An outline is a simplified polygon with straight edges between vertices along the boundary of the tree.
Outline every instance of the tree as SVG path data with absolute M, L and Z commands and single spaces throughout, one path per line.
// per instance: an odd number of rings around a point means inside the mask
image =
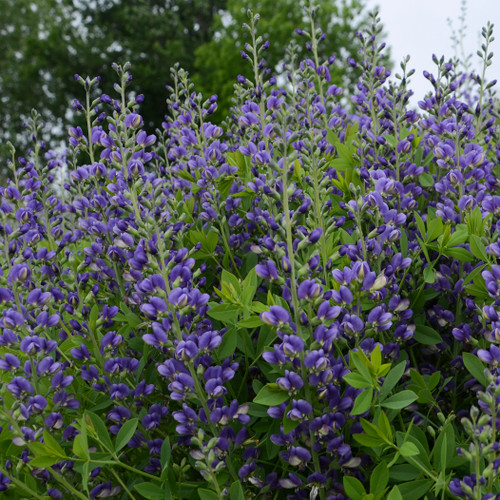
M 270 46 L 264 55 L 268 67 L 279 74 L 285 57 L 285 50 L 293 37 L 298 37 L 295 29 L 308 29 L 306 12 L 307 0 L 228 0 L 226 9 L 215 18 L 215 35 L 210 41 L 196 48 L 195 71 L 193 78 L 197 87 L 208 94 L 217 93 L 219 97 L 219 113 L 229 108 L 235 80 L 238 74 L 248 75 L 249 67 L 241 57 L 240 52 L 244 47 L 245 42 L 249 41 L 248 32 L 242 28 L 243 23 L 248 22 L 247 10 L 250 9 L 261 15 L 257 33 L 270 42 Z M 320 57 L 325 59 L 334 54 L 339 62 L 331 76 L 333 83 L 342 85 L 352 92 L 360 72 L 347 63 L 347 59 L 357 57 L 361 44 L 355 35 L 356 31 L 360 31 L 368 19 L 365 9 L 365 0 L 315 0 L 320 9 L 315 19 L 317 26 L 321 27 L 326 36 L 319 46 Z M 304 57 L 307 50 L 303 41 L 299 39 L 298 43 L 301 50 L 298 54 L 298 61 Z
M 63 120 L 75 97 L 81 97 L 81 89 L 74 79 L 75 72 L 84 76 L 101 76 L 103 93 L 113 94 L 113 86 L 116 76 L 111 67 L 112 62 L 123 63 L 129 59 L 133 64 L 134 88 L 147 96 L 140 108 L 147 124 L 152 127 L 159 126 L 166 111 L 166 95 L 165 86 L 170 80 L 170 67 L 178 62 L 189 72 L 194 71 L 193 54 L 196 47 L 211 40 L 213 35 L 213 17 L 226 4 L 224 0 L 0 0 L 0 45 L 3 49 L 0 65 L 0 114 L 3 118 L 0 124 L 0 157 L 6 158 L 6 140 L 27 145 L 27 137 L 23 132 L 23 121 L 32 108 L 36 108 L 50 125 L 45 130 L 45 139 L 59 139 L 66 135 Z
M 82 92 L 73 75 L 77 73 L 83 76 L 101 76 L 101 91 L 112 95 L 115 75 L 111 67 L 112 62 L 131 61 L 135 89 L 147 96 L 140 108 L 146 123 L 151 128 L 159 127 L 166 111 L 166 96 L 165 85 L 170 83 L 170 67 L 177 62 L 189 72 L 198 90 L 207 95 L 219 94 L 219 114 L 214 118 L 221 120 L 228 111 L 236 75 L 247 71 L 239 53 L 246 40 L 241 25 L 248 20 L 246 13 L 248 8 L 261 14 L 259 33 L 272 42 L 265 56 L 269 67 L 278 68 L 296 28 L 304 27 L 305 19 L 301 3 L 306 0 L 8 0 L 0 0 L 0 46 L 3 50 L 0 63 L 0 160 L 8 157 L 6 141 L 10 140 L 25 149 L 28 139 L 22 125 L 32 108 L 36 108 L 48 124 L 43 137 L 52 143 L 66 135 L 64 123 L 74 119 L 68 111 L 74 98 L 81 97 Z M 364 0 L 316 0 L 320 5 L 318 23 L 327 35 L 320 47 L 322 56 L 337 55 L 342 62 L 332 77 L 336 83 L 350 82 L 351 86 L 357 77 L 354 69 L 344 63 L 347 58 L 356 54 L 360 44 L 354 34 L 364 22 Z

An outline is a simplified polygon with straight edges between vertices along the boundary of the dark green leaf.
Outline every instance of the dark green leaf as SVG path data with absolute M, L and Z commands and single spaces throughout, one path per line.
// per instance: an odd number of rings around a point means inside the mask
M 264 386 L 259 392 L 256 396 L 253 401 L 256 403 L 266 406 L 277 406 L 282 403 L 288 400 L 289 398 L 288 392 L 286 392 L 280 389 L 277 384 L 273 383 L 269 383 Z
M 167 435 L 164 439 L 160 452 L 160 458 L 162 470 L 162 474 L 167 468 L 170 460 L 171 454 L 171 448 L 170 441 L 168 436 Z
M 466 368 L 469 372 L 479 383 L 485 387 L 487 386 L 487 382 L 484 373 L 484 366 L 480 359 L 474 355 L 470 353 L 463 353 L 462 357 L 464 364 Z
M 38 456 L 30 460 L 30 466 L 42 468 L 47 468 L 51 466 L 60 461 L 61 461 L 61 457 L 45 455 L 46 456 Z
M 137 418 L 132 418 L 124 423 L 120 429 L 117 435 L 115 442 L 115 454 L 128 444 L 134 435 L 137 428 L 139 419 Z
M 197 491 L 200 500 L 221 500 L 218 494 L 211 490 L 199 488 Z
M 420 325 L 416 324 L 416 330 L 414 335 L 414 339 L 420 343 L 426 345 L 435 345 L 441 343 L 442 339 L 440 335 L 437 331 L 430 327 L 424 325 Z
M 412 403 L 418 399 L 418 396 L 412 391 L 405 390 L 395 394 L 387 399 L 380 404 L 385 407 L 391 409 L 396 409 L 396 410 L 404 408 Z
M 232 483 L 230 488 L 229 490 L 229 494 L 230 500 L 245 500 L 245 496 L 243 488 L 240 481 L 237 481 Z
M 166 491 L 156 484 L 151 482 L 142 482 L 144 483 L 135 484 L 133 488 L 145 498 L 149 500 L 164 500 L 166 497 Z
M 417 500 L 421 498 L 430 488 L 434 482 L 432 479 L 423 479 L 398 485 L 399 490 L 403 499 L 406 500 Z

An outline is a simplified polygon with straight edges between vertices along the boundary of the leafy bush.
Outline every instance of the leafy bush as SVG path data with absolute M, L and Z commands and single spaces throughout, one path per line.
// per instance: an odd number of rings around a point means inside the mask
M 34 111 L 30 124 L 34 145 L 26 159 L 12 154 L 13 180 L 1 189 L 0 358 L 1 387 L 0 488 L 10 498 L 242 499 L 247 498 L 393 499 L 496 498 L 500 495 L 498 430 L 500 341 L 499 188 L 500 162 L 498 103 L 483 76 L 459 74 L 455 63 L 435 58 L 436 74 L 425 73 L 433 89 L 414 112 L 408 105 L 410 72 L 403 61 L 401 75 L 390 81 L 377 37 L 381 30 L 375 13 L 370 31 L 360 36 L 363 50 L 357 63 L 363 72 L 355 98 L 356 114 L 348 113 L 340 89 L 328 81 L 334 58 L 320 62 L 316 51 L 321 38 L 311 10 L 311 32 L 304 34 L 312 57 L 298 63 L 293 45 L 288 54 L 288 81 L 280 88 L 260 61 L 268 44 L 255 34 L 258 16 L 250 15 L 249 28 L 253 41 L 242 54 L 253 76 L 238 78 L 232 120 L 222 128 L 209 122 L 217 97 L 206 100 L 194 92 L 185 72 L 174 67 L 164 128 L 154 135 L 145 132 L 138 107 L 144 97 L 128 95 L 129 65 L 117 66 L 117 99 L 98 93 L 98 79 L 80 78 L 86 100 L 73 106 L 85 115 L 89 129 L 69 128 L 69 148 L 62 154 L 46 152 L 38 138 L 41 118 Z M 486 69 L 491 58 L 492 26 L 487 26 L 480 54 Z

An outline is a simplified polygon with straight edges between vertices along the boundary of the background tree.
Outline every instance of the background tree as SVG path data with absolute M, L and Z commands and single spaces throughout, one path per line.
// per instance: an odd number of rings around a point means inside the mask
M 242 24 L 248 21 L 247 11 L 250 9 L 261 14 L 257 33 L 272 44 L 264 54 L 267 66 L 279 74 L 285 57 L 285 50 L 293 37 L 298 38 L 298 60 L 302 60 L 307 50 L 304 42 L 296 33 L 296 29 L 308 29 L 305 13 L 306 0 L 228 0 L 225 10 L 220 12 L 214 20 L 215 34 L 211 40 L 196 49 L 195 70 L 193 77 L 197 88 L 206 93 L 217 93 L 219 97 L 219 116 L 222 110 L 228 110 L 233 92 L 233 85 L 238 74 L 248 75 L 249 67 L 241 57 L 240 52 L 248 40 L 248 32 L 242 28 Z M 361 47 L 361 43 L 355 35 L 369 19 L 365 0 L 317 0 L 313 3 L 319 7 L 316 24 L 322 29 L 326 36 L 318 46 L 320 58 L 325 59 L 332 55 L 337 56 L 336 70 L 331 74 L 333 83 L 345 86 L 347 91 L 354 91 L 360 72 L 348 64 L 348 57 L 356 58 Z
M 43 136 L 53 144 L 67 134 L 65 125 L 71 118 L 71 101 L 81 95 L 81 89 L 72 75 L 93 76 L 100 75 L 102 92 L 113 94 L 114 73 L 110 63 L 131 60 L 134 79 L 134 88 L 146 96 L 140 110 L 150 128 L 160 127 L 165 111 L 165 85 L 170 83 L 170 67 L 177 62 L 189 73 L 200 91 L 208 95 L 219 94 L 219 110 L 216 119 L 221 120 L 229 109 L 235 77 L 248 71 L 240 54 L 247 37 L 240 25 L 248 20 L 246 12 L 250 9 L 261 14 L 258 32 L 272 43 L 265 55 L 268 66 L 279 70 L 286 48 L 297 28 L 307 29 L 301 0 L 12 0 L 0 0 L 0 46 L 2 50 L 0 57 L 0 158 L 3 165 L 7 156 L 6 141 L 10 140 L 24 149 L 28 138 L 22 124 L 32 108 L 36 108 L 48 124 Z M 355 33 L 365 21 L 365 0 L 316 0 L 320 7 L 318 23 L 327 35 L 319 47 L 323 58 L 335 53 L 340 63 L 331 78 L 337 83 L 346 83 L 352 89 L 358 76 L 346 62 L 347 58 L 356 56 L 359 46 Z M 304 43 L 299 40 L 299 46 L 305 51 Z

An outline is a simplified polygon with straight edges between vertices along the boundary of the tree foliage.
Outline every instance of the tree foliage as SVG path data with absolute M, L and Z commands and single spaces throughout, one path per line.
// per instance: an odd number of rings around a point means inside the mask
M 4 139 L 0 157 L 7 156 L 5 140 L 27 145 L 23 124 L 32 108 L 36 108 L 50 125 L 45 128 L 44 139 L 53 141 L 65 135 L 64 124 L 74 96 L 80 92 L 73 75 L 77 72 L 83 76 L 102 76 L 102 90 L 112 95 L 114 78 L 110 63 L 130 60 L 133 65 L 134 87 L 149 97 L 141 104 L 141 112 L 147 124 L 152 128 L 160 126 L 166 111 L 164 86 L 170 83 L 170 67 L 177 62 L 189 73 L 200 91 L 207 95 L 219 94 L 220 109 L 228 109 L 235 79 L 238 74 L 247 74 L 247 69 L 236 48 L 243 48 L 246 38 L 241 24 L 247 21 L 247 9 L 262 14 L 258 32 L 273 43 L 265 54 L 267 66 L 280 72 L 287 44 L 297 28 L 307 29 L 302 2 L 293 0 L 0 0 L 0 45 L 3 49 L 0 66 L 0 136 Z M 353 85 L 357 77 L 355 70 L 346 63 L 347 57 L 355 57 L 360 44 L 354 34 L 364 21 L 364 0 L 318 0 L 320 11 L 318 23 L 327 35 L 319 47 L 321 56 L 326 58 L 334 53 L 340 62 L 331 77 L 335 82 Z M 306 49 L 299 39 L 300 58 Z M 221 110 L 215 119 L 223 119 Z

